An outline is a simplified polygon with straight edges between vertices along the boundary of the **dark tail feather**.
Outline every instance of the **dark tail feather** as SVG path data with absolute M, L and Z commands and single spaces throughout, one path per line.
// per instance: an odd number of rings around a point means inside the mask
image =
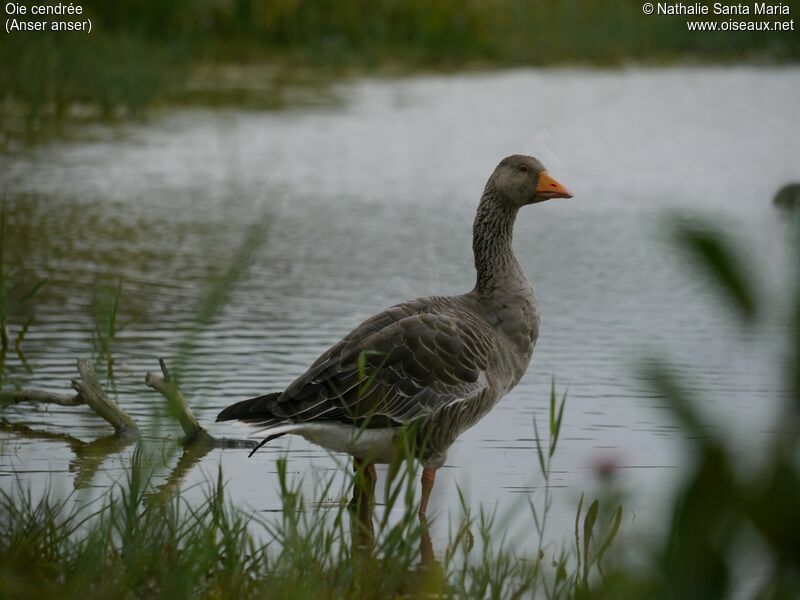
M 234 420 L 247 420 L 256 419 L 260 421 L 276 418 L 268 406 L 281 395 L 281 391 L 241 401 L 233 404 L 220 412 L 216 418 L 216 422 Z

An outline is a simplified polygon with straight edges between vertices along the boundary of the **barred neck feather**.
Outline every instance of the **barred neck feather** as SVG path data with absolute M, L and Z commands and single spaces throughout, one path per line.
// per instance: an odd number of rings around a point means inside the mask
M 491 181 L 486 186 L 479 205 L 473 228 L 473 249 L 477 280 L 475 290 L 480 294 L 490 294 L 505 284 L 510 276 L 516 277 L 523 272 L 513 252 L 513 229 L 518 209 L 500 198 Z

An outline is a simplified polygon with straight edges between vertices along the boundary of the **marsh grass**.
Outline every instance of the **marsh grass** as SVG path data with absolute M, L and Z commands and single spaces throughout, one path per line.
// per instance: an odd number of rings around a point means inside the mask
M 31 284 L 19 271 L 11 268 L 7 250 L 6 234 L 7 222 L 5 195 L 0 206 L 0 387 L 4 384 L 7 354 L 11 351 L 13 338 L 13 349 L 26 371 L 32 372 L 23 350 L 23 343 L 34 321 L 34 315 L 30 314 L 19 325 L 17 331 L 13 335 L 10 325 L 10 317 L 12 311 L 17 312 L 32 300 L 47 282 L 45 277 Z
M 121 277 L 116 287 L 112 289 L 101 289 L 95 298 L 94 309 L 95 326 L 92 339 L 95 352 L 98 359 L 104 363 L 108 380 L 114 380 L 114 357 L 113 353 L 116 339 L 123 326 L 118 320 L 119 305 L 122 294 L 123 285 Z
M 498 64 L 547 64 L 576 62 L 608 64 L 628 59 L 696 56 L 700 58 L 736 59 L 754 52 L 778 58 L 798 58 L 799 47 L 793 32 L 771 32 L 767 35 L 741 31 L 727 35 L 697 35 L 686 28 L 685 19 L 644 15 L 639 0 L 545 0 L 534 3 L 523 0 L 439 0 L 435 3 L 424 0 L 311 0 L 307 2 L 240 0 L 234 3 L 210 2 L 192 9 L 182 0 L 165 7 L 128 1 L 111 4 L 98 0 L 85 3 L 105 31 L 122 31 L 156 40 L 175 39 L 194 42 L 200 34 L 207 39 L 198 49 L 206 56 L 222 55 L 240 59 L 276 55 L 284 59 L 301 58 L 307 63 L 373 66 L 392 60 L 418 66 L 457 65 L 477 61 Z
M 527 551 L 498 542 L 498 527 L 511 516 L 480 509 L 474 517 L 462 493 L 462 512 L 440 553 L 434 555 L 427 523 L 416 517 L 416 461 L 407 456 L 388 483 L 382 505 L 365 516 L 337 499 L 348 496 L 351 484 L 337 484 L 335 475 L 317 482 L 311 501 L 302 493 L 303 479 L 289 475 L 287 458 L 277 460 L 277 483 L 282 509 L 274 518 L 232 507 L 226 499 L 223 475 L 220 469 L 215 480 L 206 482 L 203 500 L 191 502 L 179 493 L 169 498 L 155 492 L 154 471 L 158 455 L 139 445 L 128 462 L 125 478 L 98 499 L 86 504 L 73 495 L 59 501 L 50 492 L 37 499 L 19 483 L 15 492 L 0 492 L 0 596 L 12 598 L 57 594 L 61 597 L 285 597 L 300 598 L 471 597 L 517 597 L 540 593 L 551 599 L 589 590 L 589 573 L 601 576 L 586 560 L 584 572 L 564 549 L 556 557 L 530 543 Z M 583 522 L 585 553 L 593 552 L 597 566 L 605 549 L 594 542 L 599 537 L 610 542 L 617 528 L 600 533 L 595 502 Z M 550 507 L 544 503 L 536 512 L 545 517 Z M 550 456 L 556 451 L 551 429 Z
M 0 112 L 0 131 L 7 136 L 34 140 L 40 135 L 58 130 L 63 121 L 77 122 L 100 118 L 115 118 L 138 115 L 146 107 L 157 103 L 184 75 L 185 59 L 181 58 L 183 49 L 173 44 L 156 43 L 123 32 L 107 33 L 99 32 L 90 36 L 80 37 L 42 32 L 35 35 L 5 35 L 0 42 L 0 60 L 5 66 L 0 72 L 0 87 L 3 91 L 3 106 Z
M 225 507 L 222 486 L 210 486 L 200 506 L 190 506 L 178 497 L 172 503 L 147 505 L 144 501 L 151 482 L 141 447 L 134 454 L 125 480 L 94 503 L 82 506 L 73 496 L 56 502 L 49 494 L 36 501 L 20 490 L 16 495 L 0 494 L 0 535 L 2 539 L 0 593 L 4 597 L 28 597 L 32 594 L 56 594 L 67 597 L 104 597 L 145 596 L 152 592 L 164 597 L 189 597 L 199 581 L 205 581 L 205 591 L 237 589 L 236 574 L 248 570 L 249 558 L 237 552 L 249 553 L 244 516 Z
M 154 2 L 92 0 L 83 4 L 96 25 L 92 35 L 11 34 L 0 38 L 0 89 L 4 90 L 0 132 L 14 136 L 25 134 L 32 138 L 58 128 L 63 121 L 136 115 L 155 103 L 242 102 L 263 107 L 283 105 L 283 81 L 287 75 L 310 69 L 317 82 L 350 72 L 394 72 L 532 65 L 618 65 L 630 61 L 656 63 L 675 61 L 797 61 L 800 56 L 800 41 L 795 32 L 689 32 L 682 17 L 643 16 L 640 0 L 546 0 L 534 3 L 523 0 L 464 1 L 385 0 L 324 0 L 267 2 L 263 0 L 211 1 L 190 5 L 184 1 Z M 192 72 L 211 64 L 267 63 L 276 66 L 277 77 L 259 75 L 231 90 L 186 91 L 185 82 Z

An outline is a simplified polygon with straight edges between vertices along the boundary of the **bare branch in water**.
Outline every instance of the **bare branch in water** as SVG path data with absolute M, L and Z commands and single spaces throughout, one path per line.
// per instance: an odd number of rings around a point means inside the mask
M 184 396 L 173 380 L 163 358 L 159 358 L 159 362 L 161 370 L 161 376 L 148 372 L 145 377 L 145 383 L 151 388 L 162 394 L 166 399 L 171 412 L 180 425 L 187 440 L 194 441 L 200 441 L 206 438 L 213 439 L 199 423 L 191 411 Z
M 139 429 L 133 419 L 114 402 L 108 398 L 98 380 L 93 367 L 89 361 L 84 359 L 77 359 L 77 369 L 81 379 L 71 380 L 71 385 L 77 393 L 72 396 L 61 394 L 57 394 L 35 389 L 28 389 L 0 392 L 0 404 L 15 404 L 26 403 L 53 404 L 63 406 L 76 406 L 87 405 L 99 416 L 108 422 L 118 435 L 130 438 L 137 438 L 139 434 Z
M 138 427 L 131 417 L 114 402 L 108 398 L 98 380 L 91 362 L 85 359 L 78 359 L 77 368 L 80 375 L 80 380 L 75 379 L 71 381 L 72 386 L 96 414 L 108 422 L 115 430 L 118 435 L 128 437 L 138 437 L 140 433 Z
M 78 471 L 74 487 L 81 487 L 89 483 L 104 459 L 111 454 L 120 451 L 139 437 L 141 431 L 131 417 L 108 397 L 100 384 L 90 360 L 79 359 L 76 364 L 80 377 L 71 382 L 77 394 L 72 396 L 33 389 L 0 392 L 0 405 L 25 403 L 52 404 L 63 406 L 76 406 L 87 405 L 98 415 L 114 427 L 115 434 L 87 443 L 65 434 L 34 431 L 23 425 L 13 425 L 4 420 L 0 422 L 0 430 L 13 431 L 21 435 L 66 441 L 77 455 L 73 465 Z M 152 499 L 161 500 L 173 496 L 188 472 L 212 450 L 218 448 L 253 449 L 258 443 L 254 440 L 244 440 L 213 437 L 201 426 L 193 414 L 185 398 L 173 379 L 163 359 L 159 359 L 162 374 L 146 373 L 145 383 L 166 398 L 171 412 L 182 428 L 185 436 L 181 443 L 184 449 L 183 455 L 173 471 Z
M 81 379 L 75 379 L 70 382 L 78 394 L 71 396 L 32 389 L 0 392 L 0 405 L 27 403 L 52 404 L 63 406 L 78 406 L 86 404 L 99 416 L 108 422 L 114 428 L 116 435 L 126 439 L 137 439 L 140 434 L 139 428 L 132 418 L 114 402 L 110 400 L 101 386 L 90 361 L 79 358 L 76 365 Z M 180 425 L 184 433 L 182 444 L 185 448 L 193 446 L 193 456 L 204 455 L 197 450 L 204 448 L 206 452 L 214 448 L 229 448 L 252 449 L 257 445 L 257 441 L 213 437 L 201 426 L 193 414 L 184 396 L 172 378 L 163 359 L 159 359 L 161 375 L 148 372 L 144 381 L 149 387 L 163 395 L 167 400 L 172 414 Z
M 79 393 L 72 396 L 52 393 L 46 391 L 33 389 L 17 390 L 0 392 L 0 405 L 5 405 L 25 403 L 44 404 L 53 404 L 63 406 L 79 406 L 87 403 Z
M 179 423 L 185 435 L 184 445 L 199 443 L 206 444 L 209 448 L 254 448 L 258 443 L 253 440 L 244 440 L 221 438 L 216 438 L 210 435 L 199 423 L 193 414 L 184 396 L 173 380 L 163 358 L 159 358 L 159 362 L 162 375 L 158 375 L 150 372 L 146 374 L 145 383 L 152 389 L 162 394 L 166 399 L 173 415 Z

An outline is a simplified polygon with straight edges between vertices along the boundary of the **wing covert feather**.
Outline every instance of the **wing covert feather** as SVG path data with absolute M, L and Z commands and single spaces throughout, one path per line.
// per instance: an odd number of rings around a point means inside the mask
M 458 316 L 440 312 L 423 312 L 429 307 L 421 299 L 393 307 L 365 321 L 323 355 L 300 377 L 292 383 L 269 408 L 276 416 L 299 421 L 332 419 L 373 426 L 400 425 L 476 393 L 487 385 L 485 374 L 494 345 L 494 331 L 486 322 L 476 316 L 470 318 L 461 311 Z

